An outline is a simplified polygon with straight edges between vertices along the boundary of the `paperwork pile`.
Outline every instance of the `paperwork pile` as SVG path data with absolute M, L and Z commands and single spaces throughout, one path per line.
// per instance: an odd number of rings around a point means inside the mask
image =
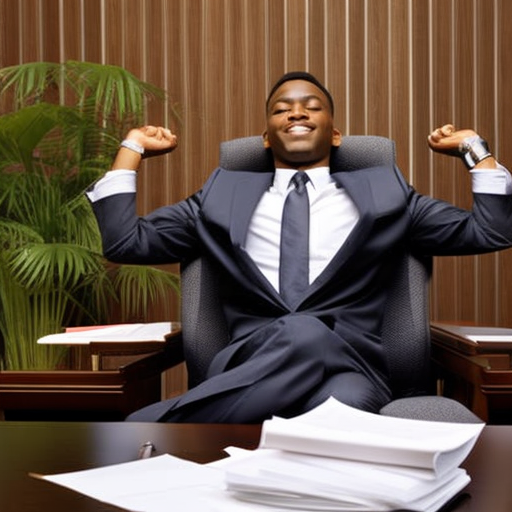
M 471 481 L 465 470 L 459 467 L 473 447 L 484 424 L 455 424 L 398 419 L 362 412 L 331 399 L 312 411 L 290 420 L 275 418 L 264 423 L 259 449 L 251 453 L 235 456 L 225 466 L 225 480 L 228 491 L 241 500 L 284 508 L 307 510 L 387 511 L 402 508 L 428 512 L 437 510 L 465 487 Z
M 259 448 L 251 451 L 231 447 L 227 449 L 230 457 L 205 466 L 166 455 L 92 470 L 41 477 L 92 497 L 132 511 L 149 512 L 168 512 L 170 502 L 175 510 L 185 507 L 206 512 L 253 512 L 302 510 L 311 511 L 389 511 L 402 508 L 424 512 L 434 512 L 456 495 L 469 483 L 470 478 L 460 465 L 472 449 L 484 424 L 453 424 L 399 419 L 362 412 L 330 399 L 310 412 L 292 419 L 274 418 L 264 423 Z

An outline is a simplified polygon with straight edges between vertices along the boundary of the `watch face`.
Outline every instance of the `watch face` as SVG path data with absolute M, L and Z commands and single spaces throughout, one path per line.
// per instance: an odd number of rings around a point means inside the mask
M 459 144 L 459 152 L 463 155 L 469 152 L 471 148 L 470 142 L 466 139 Z
M 491 155 L 486 141 L 477 135 L 478 136 L 468 137 L 462 141 L 459 146 L 459 152 L 469 169 L 471 169 L 481 161 Z
M 463 154 L 465 154 L 472 150 L 472 147 L 481 140 L 479 136 L 473 136 L 465 138 L 460 144 L 459 147 L 459 151 Z

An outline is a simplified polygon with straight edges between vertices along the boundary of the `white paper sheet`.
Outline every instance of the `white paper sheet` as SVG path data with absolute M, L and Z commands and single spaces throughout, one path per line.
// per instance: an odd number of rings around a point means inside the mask
M 92 342 L 124 342 L 165 341 L 165 336 L 171 333 L 171 322 L 156 322 L 154 323 L 144 323 L 122 324 L 90 329 L 73 331 L 47 335 L 37 340 L 38 344 L 86 345 Z
M 102 502 L 111 504 L 130 511 L 139 512 L 199 511 L 204 512 L 270 512 L 267 506 L 246 503 L 235 498 L 225 491 L 224 471 L 214 466 L 202 465 L 165 454 L 157 457 L 93 469 L 55 475 L 31 475 L 68 488 Z M 273 512 L 289 512 L 289 509 L 273 508 Z

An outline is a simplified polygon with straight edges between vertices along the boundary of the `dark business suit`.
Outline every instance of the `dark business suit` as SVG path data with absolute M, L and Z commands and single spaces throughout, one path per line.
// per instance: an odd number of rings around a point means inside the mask
M 142 219 L 135 217 L 135 194 L 120 194 L 93 203 L 102 232 L 106 257 L 117 262 L 160 263 L 187 260 L 204 253 L 218 268 L 224 308 L 232 341 L 212 362 L 207 381 L 176 399 L 155 405 L 133 418 L 143 420 L 257 422 L 272 414 L 296 414 L 315 405 L 335 389 L 341 388 L 339 399 L 361 408 L 377 410 L 390 399 L 385 363 L 380 344 L 380 322 L 387 291 L 386 282 L 400 253 L 406 249 L 430 255 L 479 253 L 509 247 L 512 243 L 512 200 L 510 196 L 476 194 L 472 213 L 418 194 L 407 185 L 397 169 L 380 167 L 332 174 L 335 181 L 345 188 L 359 210 L 360 218 L 352 233 L 327 267 L 311 285 L 299 304 L 290 309 L 243 249 L 249 222 L 261 196 L 272 184 L 274 172 L 245 172 L 217 169 L 200 192 L 177 204 L 159 209 Z M 360 399 L 356 389 L 367 386 L 366 396 Z

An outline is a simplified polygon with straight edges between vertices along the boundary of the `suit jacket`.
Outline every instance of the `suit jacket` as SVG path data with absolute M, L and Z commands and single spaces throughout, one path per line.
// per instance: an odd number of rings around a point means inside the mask
M 218 269 L 224 308 L 232 342 L 212 363 L 210 374 L 215 375 L 244 361 L 267 339 L 281 330 L 286 335 L 283 319 L 306 315 L 312 322 L 293 335 L 311 339 L 328 336 L 339 342 L 341 363 L 362 372 L 380 386 L 387 386 L 387 373 L 380 343 L 381 318 L 387 291 L 386 282 L 400 253 L 406 250 L 426 255 L 459 255 L 492 251 L 512 246 L 512 197 L 487 194 L 474 194 L 473 211 L 466 211 L 444 202 L 420 195 L 406 183 L 398 169 L 389 166 L 345 172 L 332 172 L 333 179 L 346 190 L 359 210 L 360 218 L 352 233 L 327 267 L 311 285 L 299 304 L 292 311 L 262 274 L 244 249 L 248 225 L 260 198 L 273 182 L 274 172 L 228 171 L 218 167 L 198 193 L 174 205 L 163 207 L 142 218 L 136 216 L 135 194 L 120 194 L 105 198 L 92 204 L 102 232 L 105 256 L 112 261 L 131 263 L 157 263 L 184 262 L 203 253 Z M 245 385 L 257 378 L 256 373 L 246 372 L 240 378 Z

